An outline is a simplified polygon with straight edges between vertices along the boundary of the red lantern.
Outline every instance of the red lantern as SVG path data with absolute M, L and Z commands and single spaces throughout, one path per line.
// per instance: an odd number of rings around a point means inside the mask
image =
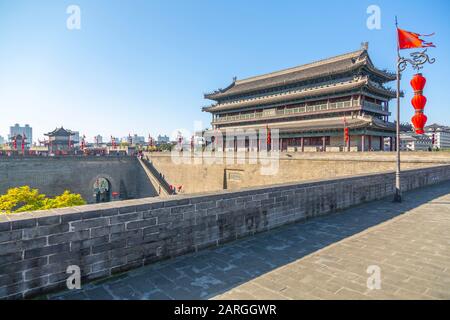
M 415 74 L 410 82 L 411 85 L 415 92 L 419 92 L 423 91 L 423 89 L 426 83 L 426 78 L 421 75 L 423 74 L 419 73 L 417 74 Z
M 424 134 L 424 130 L 423 129 L 427 121 L 427 117 L 422 113 L 421 112 L 417 112 L 412 118 L 411 120 L 414 126 L 415 130 L 417 134 Z
M 412 118 L 412 122 L 414 126 L 415 130 L 417 134 L 425 134 L 423 129 L 427 120 L 427 118 L 423 113 L 424 108 L 426 104 L 427 100 L 425 96 L 423 96 L 423 90 L 426 83 L 426 78 L 422 76 L 423 75 L 419 73 L 414 75 L 412 80 L 409 82 L 414 90 L 414 96 L 411 101 L 412 104 L 415 109 L 415 114 Z
M 426 97 L 420 94 L 415 94 L 412 99 L 411 102 L 416 111 L 423 110 L 425 106 L 427 101 Z

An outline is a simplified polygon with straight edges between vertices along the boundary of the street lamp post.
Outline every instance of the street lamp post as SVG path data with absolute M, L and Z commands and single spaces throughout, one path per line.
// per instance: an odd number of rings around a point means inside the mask
M 427 48 L 421 52 L 414 52 L 410 54 L 411 58 L 408 59 L 400 56 L 400 51 L 398 47 L 397 54 L 398 52 L 397 67 L 397 111 L 396 134 L 396 166 L 395 185 L 395 189 L 394 202 L 402 202 L 401 187 L 401 181 L 400 177 L 401 173 L 400 162 L 400 84 L 401 74 L 406 68 L 409 63 L 413 69 L 418 70 L 422 69 L 424 64 L 428 62 L 428 63 L 432 64 L 435 62 L 435 58 L 430 58 L 427 53 Z

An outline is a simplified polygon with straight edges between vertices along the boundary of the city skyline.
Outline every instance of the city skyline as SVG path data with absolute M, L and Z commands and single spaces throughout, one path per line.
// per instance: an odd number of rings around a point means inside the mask
M 394 71 L 396 51 L 394 16 L 399 15 L 400 28 L 425 33 L 437 32 L 434 38 L 437 48 L 430 49 L 431 55 L 437 57 L 437 64 L 425 67 L 424 73 L 429 81 L 426 89 L 429 99 L 426 112 L 429 124 L 436 122 L 448 126 L 444 119 L 450 119 L 450 112 L 445 103 L 450 97 L 443 85 L 449 70 L 447 64 L 439 62 L 449 59 L 449 32 L 445 16 L 432 13 L 448 11 L 449 3 L 441 1 L 430 7 L 418 1 L 412 6 L 384 1 L 377 3 L 381 10 L 381 30 L 369 30 L 366 25 L 368 2 L 352 1 L 355 5 L 343 7 L 336 3 L 306 4 L 287 2 L 281 7 L 274 2 L 258 4 L 264 10 L 257 10 L 256 2 L 250 1 L 237 7 L 231 2 L 215 2 L 171 3 L 137 1 L 134 6 L 128 6 L 117 1 L 77 2 L 81 10 L 81 30 L 68 30 L 66 26 L 66 9 L 71 3 L 63 1 L 57 4 L 50 2 L 17 1 L 13 2 L 0 2 L 0 40 L 0 104 L 3 108 L 0 120 L 0 135 L 7 138 L 8 128 L 15 123 L 30 124 L 34 129 L 34 140 L 43 139 L 43 134 L 63 125 L 91 139 L 96 135 L 121 137 L 136 133 L 145 136 L 170 135 L 181 127 L 194 132 L 194 121 L 201 121 L 204 127 L 210 127 L 210 116 L 200 110 L 210 102 L 203 98 L 203 93 L 231 83 L 232 77 L 243 78 L 315 61 L 356 49 L 365 41 L 370 42 L 369 51 L 376 65 Z M 414 111 L 409 101 L 413 93 L 408 83 L 413 71 L 404 73 L 402 85 L 405 96 L 402 102 L 402 122 L 409 122 Z M 306 12 L 319 12 L 324 19 L 318 19 Z M 219 10 L 223 13 L 219 18 L 211 14 Z

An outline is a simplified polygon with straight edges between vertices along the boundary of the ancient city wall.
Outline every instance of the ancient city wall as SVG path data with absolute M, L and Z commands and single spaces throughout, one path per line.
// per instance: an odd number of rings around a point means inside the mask
M 0 194 L 5 193 L 8 188 L 27 185 L 33 188 L 37 188 L 43 193 L 49 196 L 54 196 L 62 193 L 66 190 L 80 194 L 89 203 L 94 202 L 93 187 L 95 180 L 100 177 L 106 178 L 111 184 L 112 192 L 118 192 L 121 199 L 129 199 L 153 196 L 157 194 L 147 177 L 142 167 L 135 157 L 74 157 L 66 156 L 64 157 L 0 157 Z
M 173 160 L 171 153 L 153 153 L 147 154 L 157 170 L 161 172 L 169 183 L 176 186 L 182 186 L 184 194 L 189 194 L 223 190 L 223 189 L 236 190 L 243 188 L 284 183 L 291 183 L 314 179 L 322 179 L 349 176 L 360 174 L 390 171 L 395 169 L 395 153 L 389 152 L 343 153 L 324 153 L 312 152 L 300 153 L 294 152 L 292 153 L 281 153 L 273 174 L 266 175 L 261 173 L 261 163 L 251 164 L 248 159 L 248 153 L 244 159 L 245 163 L 239 165 L 238 160 L 242 160 L 242 157 L 237 157 L 234 164 L 227 164 L 225 158 L 222 163 L 207 164 L 208 157 L 199 158 L 191 157 L 187 158 L 182 154 Z M 426 167 L 440 163 L 450 163 L 450 153 L 406 152 L 402 154 L 402 169 L 410 169 Z
M 220 244 L 280 226 L 343 209 L 358 204 L 392 195 L 394 191 L 394 173 L 391 172 L 267 187 L 252 188 L 235 192 L 225 191 L 194 196 L 175 196 L 168 199 L 152 198 L 124 201 L 39 212 L 8 215 L 0 215 L 0 298 L 17 298 L 30 297 L 65 287 L 68 275 L 66 271 L 69 265 L 80 266 L 83 282 L 104 277 L 161 260 Z M 402 176 L 402 188 L 408 190 L 450 180 L 450 164 L 434 167 L 405 171 Z

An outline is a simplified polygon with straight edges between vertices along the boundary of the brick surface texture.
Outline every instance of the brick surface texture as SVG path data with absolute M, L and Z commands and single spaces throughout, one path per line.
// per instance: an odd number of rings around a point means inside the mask
M 200 250 L 281 226 L 344 209 L 352 206 L 386 197 L 394 193 L 394 173 L 383 173 L 337 179 L 250 189 L 239 191 L 193 196 L 175 196 L 169 199 L 159 199 L 151 198 L 38 212 L 9 215 L 0 215 L 0 298 L 14 299 L 31 297 L 64 288 L 66 284 L 68 265 L 80 266 L 83 282 L 109 276 L 161 260 Z M 402 187 L 405 191 L 450 180 L 450 165 L 406 171 L 402 174 Z

